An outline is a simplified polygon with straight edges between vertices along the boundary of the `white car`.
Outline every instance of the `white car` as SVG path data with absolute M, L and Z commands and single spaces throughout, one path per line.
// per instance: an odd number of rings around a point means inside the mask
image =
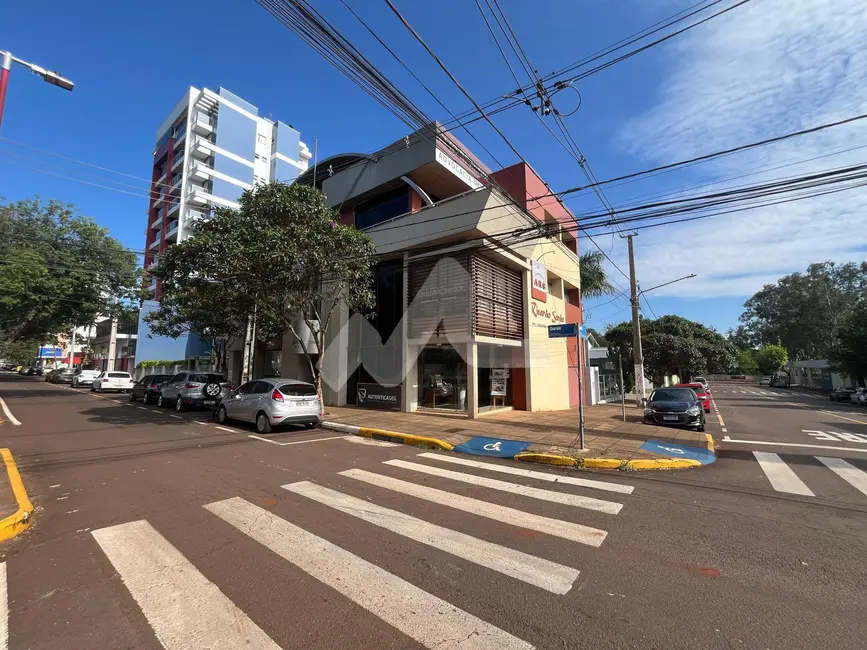
M 850 399 L 851 402 L 860 406 L 867 405 L 867 388 L 859 387 L 851 394 Z
M 91 388 L 91 392 L 104 392 L 108 391 L 127 392 L 132 389 L 134 382 L 130 374 L 126 372 L 114 371 L 106 371 L 99 374 L 93 381 Z
M 101 371 L 95 370 L 82 370 L 72 378 L 72 387 L 76 388 L 83 386 L 88 386 L 92 385 L 94 381 L 101 373 Z

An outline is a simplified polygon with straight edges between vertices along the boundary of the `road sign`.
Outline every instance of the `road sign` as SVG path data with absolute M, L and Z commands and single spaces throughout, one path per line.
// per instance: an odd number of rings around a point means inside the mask
M 565 323 L 567 324 L 551 325 L 548 326 L 548 332 L 549 338 L 556 338 L 573 337 L 577 336 L 578 330 L 577 325 L 573 323 Z
M 588 333 L 586 325 L 582 324 L 579 328 L 579 334 L 582 339 L 586 339 L 588 337 Z

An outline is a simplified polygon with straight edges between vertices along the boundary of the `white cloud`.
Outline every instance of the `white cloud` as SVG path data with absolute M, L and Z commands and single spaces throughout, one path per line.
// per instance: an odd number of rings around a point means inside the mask
M 867 3 L 862 0 L 756 0 L 673 40 L 665 54 L 659 93 L 650 109 L 628 122 L 620 144 L 648 165 L 667 163 L 867 112 Z M 784 274 L 805 269 L 809 263 L 830 259 L 841 261 L 863 259 L 867 239 L 867 189 L 856 190 L 684 224 L 643 231 L 636 241 L 637 262 L 643 286 L 651 286 L 695 271 L 700 277 L 658 290 L 653 295 L 700 297 L 749 295 Z M 866 120 L 691 168 L 689 182 L 697 183 L 826 154 L 830 151 L 867 144 Z M 867 148 L 734 181 L 741 184 L 867 161 Z M 660 189 L 650 181 L 633 186 L 646 194 Z

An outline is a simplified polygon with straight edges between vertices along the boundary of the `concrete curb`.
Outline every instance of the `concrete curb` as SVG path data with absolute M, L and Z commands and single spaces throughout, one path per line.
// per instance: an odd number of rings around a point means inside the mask
M 7 474 L 18 506 L 17 512 L 1 520 L 0 521 L 0 541 L 5 541 L 11 539 L 28 528 L 32 522 L 33 506 L 27 494 L 19 472 L 9 448 L 1 448 L 0 452 L 6 467 Z
M 691 459 L 660 457 L 645 459 L 585 458 L 535 452 L 523 452 L 515 455 L 514 460 L 518 461 L 588 469 L 604 469 L 628 471 L 685 469 L 705 466 L 701 462 Z M 404 433 L 332 422 L 323 421 L 320 427 L 328 429 L 375 439 L 430 448 L 437 448 L 449 451 L 454 450 L 454 445 L 441 439 Z M 705 434 L 707 449 L 715 456 L 714 443 L 711 434 Z

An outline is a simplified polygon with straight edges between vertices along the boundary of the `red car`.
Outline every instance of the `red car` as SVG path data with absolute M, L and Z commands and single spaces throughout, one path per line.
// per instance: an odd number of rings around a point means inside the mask
M 685 388 L 691 388 L 696 393 L 698 398 L 702 401 L 705 414 L 710 412 L 710 396 L 701 383 L 682 383 L 676 385 L 676 387 Z

